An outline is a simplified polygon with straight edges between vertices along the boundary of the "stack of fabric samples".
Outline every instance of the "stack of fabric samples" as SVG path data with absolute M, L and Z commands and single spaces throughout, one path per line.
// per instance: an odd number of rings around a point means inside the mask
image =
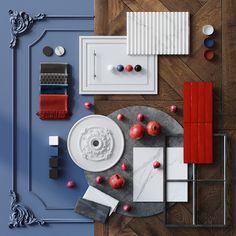
M 69 64 L 65 63 L 42 63 L 40 71 L 40 102 L 39 100 L 40 106 L 39 111 L 37 114 L 41 120 L 53 120 L 68 119 L 70 115 L 69 109 L 68 96 L 68 91 L 69 69 Z

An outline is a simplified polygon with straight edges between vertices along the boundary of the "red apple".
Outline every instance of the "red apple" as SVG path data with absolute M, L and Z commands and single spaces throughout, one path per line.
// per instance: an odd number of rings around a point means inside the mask
M 119 113 L 117 116 L 117 120 L 121 121 L 124 120 L 125 116 L 123 114 Z
M 128 165 L 126 163 L 122 163 L 121 168 L 124 172 L 125 171 L 128 169 Z
M 84 108 L 89 109 L 91 108 L 91 103 L 89 102 L 84 102 Z
M 69 180 L 67 183 L 67 187 L 70 188 L 74 188 L 75 186 L 75 182 L 73 180 Z
M 114 189 L 118 189 L 122 187 L 123 187 L 124 183 L 125 185 L 125 181 L 124 177 L 119 174 L 115 173 L 117 174 L 113 174 L 109 179 L 109 185 Z
M 171 105 L 170 107 L 170 111 L 174 113 L 178 112 L 177 111 L 177 106 L 175 105 Z
M 123 207 L 123 211 L 128 212 L 131 210 L 131 206 L 128 204 L 124 204 Z
M 101 176 L 96 176 L 96 182 L 97 184 L 101 184 L 103 181 L 103 177 Z
M 137 115 L 137 119 L 136 117 L 137 121 L 138 121 L 142 122 L 144 119 L 144 114 L 140 113 Z
M 151 136 L 155 136 L 159 134 L 160 134 L 161 128 L 160 123 L 154 120 L 150 121 L 147 125 L 146 130 L 147 128 L 147 133 Z
M 134 124 L 130 129 L 130 137 L 133 139 L 137 140 L 142 138 L 144 134 L 145 130 L 144 126 L 140 124 Z
M 159 161 L 154 161 L 153 166 L 155 168 L 159 168 L 161 165 Z

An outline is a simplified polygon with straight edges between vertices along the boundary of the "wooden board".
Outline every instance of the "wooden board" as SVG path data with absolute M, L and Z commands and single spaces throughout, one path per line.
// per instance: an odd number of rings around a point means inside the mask
M 192 0 L 190 5 L 188 0 L 95 0 L 95 30 L 98 35 L 126 35 L 126 11 L 190 11 L 191 15 L 191 56 L 159 56 L 159 94 L 154 96 L 152 95 L 145 96 L 141 95 L 129 96 L 125 95 L 121 96 L 114 95 L 106 96 L 95 96 L 95 113 L 107 115 L 117 109 L 132 105 L 148 105 L 159 109 L 169 113 L 169 106 L 175 103 L 178 107 L 178 113 L 171 115 L 179 122 L 183 125 L 183 85 L 184 81 L 213 81 L 213 124 L 214 132 L 228 132 L 230 141 L 229 146 L 229 160 L 228 164 L 229 176 L 229 190 L 228 195 L 229 217 L 229 223 L 231 226 L 224 229 L 171 229 L 164 227 L 162 214 L 147 218 L 130 218 L 114 214 L 107 225 L 95 224 L 95 235 L 98 236 L 125 236 L 141 235 L 139 236 L 172 235 L 236 235 L 235 217 L 236 207 L 236 199 L 234 194 L 234 190 L 236 186 L 236 178 L 232 171 L 236 168 L 235 154 L 236 156 L 236 110 L 234 104 L 236 100 L 236 68 L 235 64 L 236 58 L 236 45 L 235 41 L 236 25 L 236 1 L 232 0 Z M 199 217 L 203 222 L 206 218 L 205 211 L 201 208 L 206 200 L 210 210 L 217 214 L 211 219 L 220 220 L 222 216 L 218 213 L 222 208 L 220 191 L 217 186 L 214 188 L 202 188 L 198 191 L 204 196 L 199 199 L 199 206 L 202 213 Z M 217 43 L 216 50 L 217 59 L 213 62 L 208 62 L 203 59 L 203 54 L 205 49 L 203 45 L 204 36 L 201 32 L 202 25 L 209 23 L 215 26 L 216 32 L 213 36 Z M 205 166 L 199 174 L 204 177 L 215 178 L 220 176 L 222 163 L 220 160 L 222 152 L 218 151 L 218 147 L 214 151 L 214 164 Z M 191 222 L 191 201 L 187 204 L 183 205 L 176 204 L 171 213 L 174 220 L 178 223 Z

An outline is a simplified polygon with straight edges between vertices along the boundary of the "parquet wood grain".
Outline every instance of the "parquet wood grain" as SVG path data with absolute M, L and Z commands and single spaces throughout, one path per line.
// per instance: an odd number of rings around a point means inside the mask
M 129 106 L 136 105 L 143 105 L 155 107 L 170 114 L 181 124 L 183 124 L 183 81 L 213 81 L 214 107 L 214 132 L 226 132 L 229 137 L 229 158 L 227 167 L 229 172 L 228 191 L 228 213 L 229 227 L 220 229 L 186 229 L 180 228 L 174 229 L 165 227 L 163 223 L 163 214 L 145 218 L 130 218 L 114 214 L 106 225 L 95 224 L 95 236 L 142 236 L 197 235 L 195 236 L 215 235 L 219 236 L 226 235 L 232 236 L 236 235 L 236 201 L 235 196 L 236 178 L 233 173 L 236 167 L 236 163 L 235 159 L 236 153 L 236 111 L 235 107 L 236 97 L 236 13 L 236 0 L 187 0 L 95 0 L 95 30 L 97 35 L 126 35 L 126 11 L 191 11 L 191 56 L 163 56 L 159 57 L 159 95 L 100 95 L 95 97 L 95 113 L 106 115 L 118 109 Z M 198 192 L 200 196 L 198 204 L 198 220 L 203 223 L 217 222 L 222 219 L 222 207 L 221 203 L 222 197 L 222 189 L 220 185 L 206 187 L 199 187 Z M 217 44 L 215 50 L 217 56 L 216 60 L 212 62 L 208 62 L 203 59 L 204 48 L 203 43 L 204 36 L 201 32 L 202 26 L 207 23 L 214 25 L 216 32 L 213 36 Z M 204 178 L 218 178 L 222 177 L 222 158 L 220 145 L 214 144 L 214 157 L 215 161 L 212 166 L 205 166 L 198 171 L 198 175 Z M 169 218 L 175 221 L 187 223 L 191 220 L 192 204 L 191 200 L 185 204 L 177 204 L 169 210 Z M 176 104 L 179 111 L 175 114 L 169 113 L 169 105 Z M 204 209 L 205 206 L 204 201 L 207 201 L 207 206 L 212 214 L 208 215 Z M 191 199 L 191 187 L 190 185 L 189 199 Z

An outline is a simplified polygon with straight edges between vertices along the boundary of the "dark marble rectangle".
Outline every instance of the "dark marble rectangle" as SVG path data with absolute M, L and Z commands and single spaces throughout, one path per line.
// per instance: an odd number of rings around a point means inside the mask
M 106 222 L 109 216 L 109 213 L 111 208 L 107 206 L 102 205 L 98 203 L 84 199 L 79 199 L 77 203 L 75 208 L 75 212 L 99 222 L 104 223 Z

